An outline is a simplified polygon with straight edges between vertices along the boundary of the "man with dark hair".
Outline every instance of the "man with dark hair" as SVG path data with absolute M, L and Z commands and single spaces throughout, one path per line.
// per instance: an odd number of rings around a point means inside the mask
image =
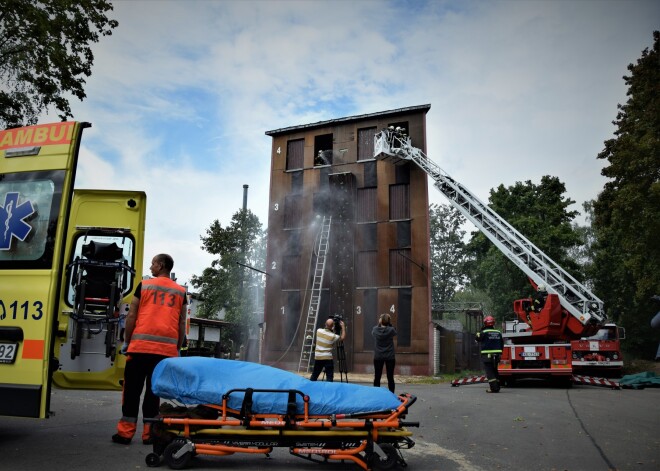
M 169 278 L 174 264 L 172 257 L 166 254 L 159 254 L 153 257 L 150 270 L 154 278 L 142 281 L 137 287 L 130 305 L 125 328 L 125 342 L 121 352 L 127 355 L 124 374 L 122 404 L 122 417 L 117 424 L 117 433 L 111 437 L 113 442 L 126 445 L 130 443 L 136 432 L 141 393 L 146 390 L 142 404 L 143 424 L 142 440 L 144 444 L 152 443 L 150 424 L 145 420 L 155 418 L 159 411 L 159 398 L 151 391 L 151 376 L 157 364 L 165 358 L 178 356 L 185 336 L 186 311 L 187 298 L 186 289 Z
M 372 335 L 374 339 L 374 381 L 373 383 L 375 387 L 380 387 L 380 382 L 382 374 L 383 366 L 385 366 L 389 390 L 394 394 L 395 388 L 394 374 L 395 364 L 395 353 L 394 338 L 397 334 L 396 330 L 391 323 L 391 316 L 387 313 L 379 315 L 378 325 L 372 328 Z

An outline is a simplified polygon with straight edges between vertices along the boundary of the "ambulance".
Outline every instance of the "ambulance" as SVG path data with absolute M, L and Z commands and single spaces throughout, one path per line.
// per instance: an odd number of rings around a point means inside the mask
M 95 189 L 74 189 L 78 157 L 83 131 L 92 125 L 82 122 L 59 122 L 0 131 L 0 415 L 39 418 L 49 417 L 51 388 L 120 390 L 126 358 L 119 354 L 123 339 L 123 324 L 132 292 L 141 280 L 146 208 L 146 193 L 139 191 L 115 191 Z

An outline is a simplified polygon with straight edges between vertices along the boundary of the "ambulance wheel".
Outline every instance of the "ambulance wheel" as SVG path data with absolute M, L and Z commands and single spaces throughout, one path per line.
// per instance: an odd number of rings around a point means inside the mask
M 396 448 L 391 444 L 380 444 L 380 447 L 386 455 L 385 459 L 381 457 L 377 454 L 375 454 L 374 462 L 373 465 L 379 469 L 386 470 L 394 468 L 398 462 L 399 458 Z
M 145 460 L 148 467 L 156 467 L 160 465 L 160 463 L 161 459 L 159 455 L 155 453 L 150 453 L 146 456 Z
M 166 464 L 172 469 L 178 470 L 183 469 L 188 466 L 192 458 L 192 452 L 186 452 L 179 457 L 175 457 L 178 451 L 184 446 L 184 442 L 178 441 L 178 440 L 171 443 L 165 448 L 164 453 L 164 459 Z

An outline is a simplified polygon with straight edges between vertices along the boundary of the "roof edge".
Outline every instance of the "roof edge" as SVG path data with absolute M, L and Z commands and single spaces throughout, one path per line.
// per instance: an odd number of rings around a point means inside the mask
M 377 117 L 392 116 L 418 111 L 424 111 L 426 114 L 430 109 L 432 104 L 427 104 L 423 105 L 413 106 L 373 113 L 352 116 L 334 119 L 301 125 L 281 128 L 265 132 L 266 135 L 274 137 L 279 135 L 291 133 L 295 131 L 305 130 L 322 127 L 332 124 L 341 123 L 345 123 L 369 119 Z

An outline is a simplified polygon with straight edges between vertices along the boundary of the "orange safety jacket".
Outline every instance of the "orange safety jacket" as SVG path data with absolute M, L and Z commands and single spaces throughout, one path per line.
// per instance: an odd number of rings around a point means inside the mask
M 186 300 L 186 289 L 165 276 L 142 281 L 138 313 L 134 330 L 127 351 L 129 353 L 147 353 L 173 357 L 178 356 L 179 325 L 182 308 Z

